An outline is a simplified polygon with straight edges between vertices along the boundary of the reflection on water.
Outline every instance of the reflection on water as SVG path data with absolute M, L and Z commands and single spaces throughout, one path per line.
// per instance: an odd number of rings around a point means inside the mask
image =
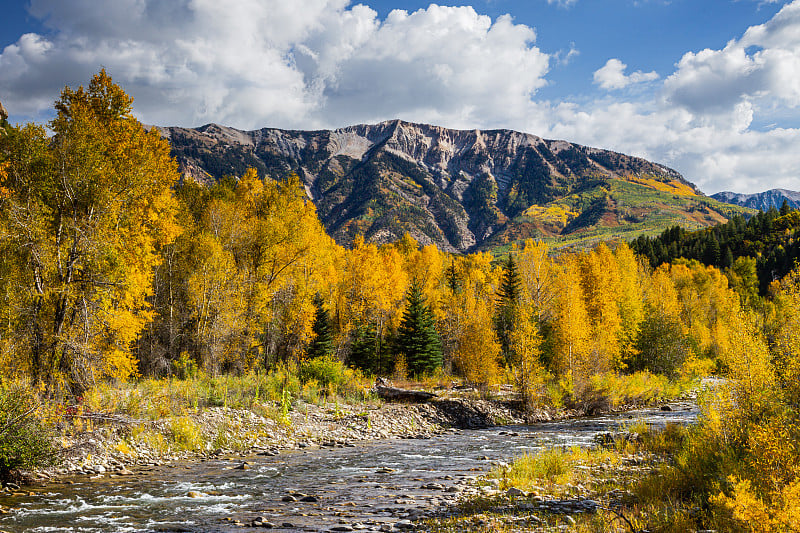
M 394 522 L 415 508 L 432 508 L 443 502 L 445 492 L 438 488 L 420 488 L 434 481 L 447 489 L 458 479 L 490 470 L 492 460 L 510 460 L 513 456 L 553 447 L 590 446 L 596 433 L 617 430 L 637 420 L 660 426 L 668 422 L 691 423 L 699 414 L 692 404 L 673 404 L 675 410 L 668 412 L 652 409 L 571 421 L 452 432 L 426 440 L 389 440 L 356 447 L 284 452 L 274 457 L 253 456 L 247 459 L 251 468 L 246 470 L 232 468 L 241 462 L 232 458 L 159 467 L 137 476 L 99 479 L 74 478 L 75 484 L 35 487 L 36 496 L 10 499 L 0 497 L 0 504 L 14 508 L 11 514 L 0 517 L 0 529 L 7 531 L 88 531 L 195 531 L 214 532 L 243 531 L 233 521 L 250 522 L 256 515 L 265 517 L 285 531 L 323 531 L 340 524 L 368 520 L 377 529 L 381 522 Z M 304 495 L 315 495 L 317 502 L 282 501 L 293 490 L 297 501 Z

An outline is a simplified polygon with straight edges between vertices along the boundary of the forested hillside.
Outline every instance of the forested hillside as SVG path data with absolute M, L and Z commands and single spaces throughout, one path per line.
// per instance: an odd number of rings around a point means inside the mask
M 666 230 L 660 236 L 651 238 L 642 235 L 632 243 L 633 250 L 647 258 L 653 267 L 682 258 L 693 259 L 721 269 L 735 268 L 743 276 L 745 270 L 758 277 L 760 290 L 763 294 L 771 283 L 782 278 L 795 267 L 800 256 L 800 244 L 797 239 L 800 228 L 800 212 L 793 211 L 785 201 L 780 210 L 772 208 L 765 212 L 760 212 L 747 220 L 743 217 L 734 217 L 729 222 L 698 231 L 688 231 L 678 225 Z

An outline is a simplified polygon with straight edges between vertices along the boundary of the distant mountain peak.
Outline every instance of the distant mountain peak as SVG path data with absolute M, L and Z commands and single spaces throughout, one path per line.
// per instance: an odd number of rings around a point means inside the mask
M 759 193 L 745 194 L 725 191 L 714 194 L 711 197 L 719 201 L 727 203 L 751 208 L 766 211 L 773 207 L 780 208 L 786 199 L 788 205 L 794 209 L 800 208 L 800 192 L 776 188 Z

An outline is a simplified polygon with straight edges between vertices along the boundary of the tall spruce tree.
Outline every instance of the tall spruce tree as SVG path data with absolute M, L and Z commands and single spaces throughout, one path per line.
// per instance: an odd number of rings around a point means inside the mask
M 356 324 L 351 334 L 350 356 L 348 360 L 350 365 L 360 369 L 366 372 L 380 375 L 385 373 L 386 364 L 382 362 L 380 340 L 377 335 L 374 324 L 368 322 Z
M 784 216 L 791 212 L 791 208 L 786 198 L 785 197 L 779 211 L 780 216 Z
M 314 334 L 314 338 L 307 351 L 308 358 L 314 358 L 327 356 L 333 354 L 333 343 L 330 324 L 330 316 L 327 310 L 324 306 L 324 301 L 318 293 L 314 298 L 315 312 L 315 319 L 312 328 Z
M 411 375 L 421 375 L 433 371 L 442 364 L 442 344 L 435 327 L 433 313 L 426 304 L 420 283 L 413 281 L 406 295 L 407 304 L 395 343 L 396 352 L 405 356 L 408 369 Z
M 495 326 L 496 331 L 501 344 L 503 355 L 507 363 L 511 360 L 513 356 L 511 348 L 511 333 L 513 330 L 515 313 L 517 305 L 519 301 L 521 290 L 521 282 L 516 264 L 511 254 L 509 254 L 507 259 L 503 266 L 503 275 L 500 288 L 498 292 L 496 305 Z

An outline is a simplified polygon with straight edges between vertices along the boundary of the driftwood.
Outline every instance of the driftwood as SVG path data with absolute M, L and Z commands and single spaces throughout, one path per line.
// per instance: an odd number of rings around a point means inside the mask
M 395 401 L 424 402 L 438 396 L 436 394 L 428 392 L 420 391 L 377 385 L 375 388 L 376 393 L 382 398 L 386 400 Z

